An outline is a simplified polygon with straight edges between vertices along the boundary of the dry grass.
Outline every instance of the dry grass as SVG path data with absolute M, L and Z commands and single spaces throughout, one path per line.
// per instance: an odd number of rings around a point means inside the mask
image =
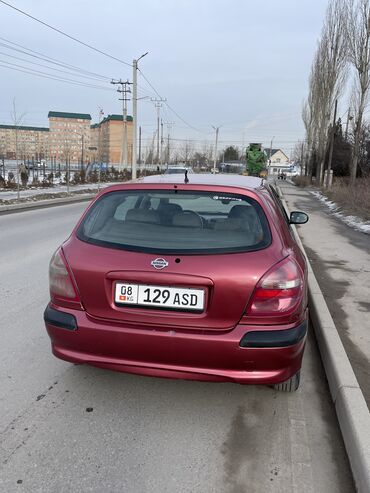
M 323 191 L 324 195 L 334 202 L 343 209 L 344 212 L 357 216 L 366 220 L 370 220 L 370 177 L 365 178 L 357 178 L 355 185 L 351 186 L 348 178 L 336 178 L 330 191 L 324 189 Z
M 301 187 L 306 187 L 311 185 L 311 181 L 309 176 L 307 176 L 301 175 L 303 176 L 297 175 L 299 176 L 292 177 L 292 181 L 294 182 L 296 186 Z

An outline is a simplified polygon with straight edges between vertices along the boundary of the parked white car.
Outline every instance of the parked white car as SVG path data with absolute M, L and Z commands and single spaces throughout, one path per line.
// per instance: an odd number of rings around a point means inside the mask
M 175 166 L 170 166 L 165 170 L 164 174 L 185 174 L 186 170 L 188 173 L 188 174 L 193 173 L 193 172 L 192 168 L 185 166 L 177 166 L 173 165 Z

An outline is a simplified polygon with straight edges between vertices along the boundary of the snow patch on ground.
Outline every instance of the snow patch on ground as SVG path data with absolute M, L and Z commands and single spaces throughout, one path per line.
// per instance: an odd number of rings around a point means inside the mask
M 42 188 L 29 188 L 25 190 L 21 189 L 20 192 L 20 198 L 26 198 L 33 197 L 39 195 L 53 195 L 59 193 L 67 193 L 67 185 L 55 185 L 57 186 Z M 98 183 L 86 183 L 88 184 L 72 185 L 71 184 L 69 188 L 70 192 L 93 189 L 97 191 L 98 189 Z M 0 200 L 11 200 L 17 198 L 17 189 L 8 190 L 0 191 Z M 118 181 L 114 182 L 100 182 L 100 189 L 108 187 L 106 186 L 121 184 Z
M 309 191 L 313 195 L 328 207 L 332 211 L 333 215 L 349 226 L 356 230 L 366 234 L 370 234 L 370 221 L 365 221 L 360 218 L 356 216 L 351 215 L 347 215 L 341 211 L 341 207 L 336 204 L 336 203 L 331 201 L 326 197 L 317 191 Z

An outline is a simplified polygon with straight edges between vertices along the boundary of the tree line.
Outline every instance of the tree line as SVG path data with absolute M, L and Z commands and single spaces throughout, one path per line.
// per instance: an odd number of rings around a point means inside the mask
M 369 102 L 370 84 L 370 0 L 330 0 L 328 5 L 322 30 L 310 71 L 308 95 L 303 105 L 302 115 L 306 136 L 305 141 L 300 150 L 304 173 L 310 177 L 315 176 L 318 183 L 323 184 L 325 170 L 332 168 L 336 174 L 349 175 L 353 185 L 357 176 L 370 173 L 370 122 L 366 120 L 366 111 Z M 349 93 L 346 104 L 348 108 L 342 118 L 335 114 L 338 101 L 343 103 L 344 96 Z

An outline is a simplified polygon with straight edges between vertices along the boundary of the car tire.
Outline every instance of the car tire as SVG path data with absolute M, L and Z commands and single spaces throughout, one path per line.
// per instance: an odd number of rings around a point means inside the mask
M 275 390 L 285 392 L 294 392 L 299 388 L 300 382 L 300 371 L 299 371 L 289 379 L 284 382 L 282 382 L 273 386 Z

